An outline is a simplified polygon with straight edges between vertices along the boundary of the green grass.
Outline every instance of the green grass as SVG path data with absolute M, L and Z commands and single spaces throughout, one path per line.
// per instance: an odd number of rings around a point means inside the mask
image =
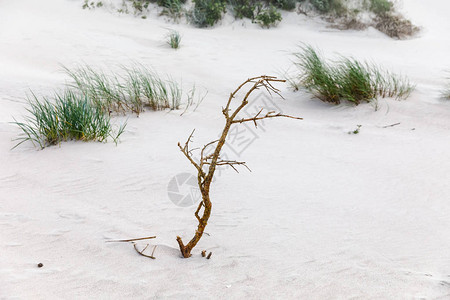
M 27 141 L 31 141 L 36 146 L 43 148 L 48 145 L 54 145 L 66 140 L 98 141 L 102 142 L 107 140 L 108 137 L 112 137 L 116 144 L 119 137 L 123 132 L 126 124 L 120 127 L 117 133 L 114 134 L 111 125 L 109 116 L 93 105 L 86 95 L 76 93 L 70 90 L 67 90 L 62 93 L 56 93 L 53 99 L 45 98 L 40 100 L 33 94 L 29 100 L 30 108 L 27 109 L 31 116 L 26 116 L 24 122 L 14 122 L 22 131 L 22 136 L 16 139 L 19 143 L 14 148 Z
M 385 0 L 370 0 L 370 4 L 369 9 L 376 14 L 379 15 L 385 14 L 391 11 L 393 7 L 393 3 L 391 1 Z
M 167 34 L 167 44 L 173 49 L 178 49 L 180 46 L 181 41 L 182 37 L 181 35 L 178 31 L 172 30 Z
M 136 65 L 132 67 L 122 67 L 121 76 L 114 73 L 107 73 L 97 70 L 85 65 L 74 69 L 63 67 L 65 71 L 73 80 L 62 93 L 55 93 L 55 97 L 39 99 L 33 94 L 29 99 L 29 115 L 21 122 L 14 120 L 16 125 L 22 130 L 22 135 L 17 139 L 18 143 L 14 148 L 28 140 L 42 148 L 68 140 L 105 141 L 110 136 L 116 144 L 119 137 L 123 132 L 126 125 L 121 126 L 114 134 L 110 122 L 110 116 L 117 113 L 134 113 L 139 114 L 147 108 L 154 110 L 179 109 L 183 95 L 181 85 L 169 76 L 163 78 L 155 72 L 148 69 L 141 65 Z M 184 112 L 193 105 L 195 93 L 195 86 L 187 95 L 188 99 Z
M 370 102 L 377 99 L 377 97 L 393 97 L 397 99 L 406 99 L 410 94 L 414 88 L 407 78 L 401 77 L 384 70 L 375 65 L 365 62 L 361 62 L 353 58 L 342 57 L 337 61 L 332 63 L 325 61 L 313 47 L 309 46 L 302 46 L 300 52 L 294 54 L 296 58 L 295 64 L 299 70 L 298 82 L 293 85 L 294 89 L 300 86 L 305 88 L 322 101 L 331 103 L 338 104 L 345 99 L 357 105 L 363 102 Z
M 141 65 L 136 65 L 130 68 L 124 67 L 125 76 L 120 77 L 114 74 L 107 74 L 102 71 L 98 71 L 88 66 L 81 66 L 73 70 L 64 67 L 65 71 L 73 80 L 72 87 L 77 89 L 83 93 L 97 107 L 106 112 L 110 113 L 114 112 L 119 113 L 133 112 L 139 115 L 146 106 L 154 110 L 173 109 L 178 109 L 180 105 L 182 94 L 182 90 L 180 85 L 176 81 L 169 77 L 164 79 L 155 72 L 149 70 Z

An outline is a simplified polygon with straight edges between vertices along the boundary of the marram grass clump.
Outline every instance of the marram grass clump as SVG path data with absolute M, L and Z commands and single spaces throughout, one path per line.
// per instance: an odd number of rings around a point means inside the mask
M 49 145 L 56 145 L 62 141 L 75 140 L 105 142 L 109 136 L 117 143 L 119 137 L 123 132 L 126 124 L 122 125 L 114 134 L 109 116 L 92 104 L 86 95 L 76 93 L 70 90 L 65 90 L 64 92 L 55 94 L 53 98 L 44 97 L 41 101 L 33 93 L 29 100 L 30 108 L 27 109 L 30 114 L 23 122 L 16 121 L 13 123 L 20 127 L 23 135 L 16 139 L 19 143 L 14 148 L 27 141 L 31 141 L 33 144 L 43 148 Z
M 174 30 L 171 30 L 167 35 L 167 44 L 173 49 L 178 49 L 180 46 L 182 36 L 181 35 L 178 31 Z
M 302 46 L 300 52 L 294 54 L 296 58 L 295 64 L 300 72 L 297 79 L 290 84 L 296 88 L 300 86 L 311 92 L 315 96 L 325 102 L 339 104 L 343 100 L 347 100 L 357 105 L 363 102 L 370 102 L 380 97 L 393 97 L 397 99 L 406 99 L 414 89 L 414 87 L 407 78 L 396 75 L 382 69 L 376 65 L 365 62 L 361 62 L 353 58 L 342 57 L 337 61 L 331 63 L 324 60 L 318 52 L 312 46 Z
M 169 77 L 164 79 L 155 72 L 151 71 L 139 65 L 129 68 L 124 66 L 123 69 L 125 74 L 120 77 L 112 73 L 108 74 L 102 71 L 95 70 L 88 66 L 81 66 L 74 70 L 64 67 L 65 71 L 73 80 L 71 87 L 81 91 L 85 96 L 91 100 L 93 104 L 102 110 L 110 113 L 114 112 L 119 113 L 133 112 L 139 115 L 146 106 L 154 110 L 173 109 L 179 109 L 182 96 L 182 88 L 176 81 Z

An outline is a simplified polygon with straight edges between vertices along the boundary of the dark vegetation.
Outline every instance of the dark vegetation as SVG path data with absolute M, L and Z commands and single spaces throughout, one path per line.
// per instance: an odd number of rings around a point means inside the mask
M 247 18 L 265 28 L 276 26 L 282 19 L 281 10 L 288 11 L 294 11 L 311 16 L 319 16 L 329 21 L 332 26 L 341 29 L 353 29 L 360 30 L 372 26 L 391 37 L 399 39 L 414 35 L 419 29 L 397 12 L 394 3 L 389 0 L 362 0 L 358 1 L 338 0 L 193 0 L 192 5 L 188 7 L 185 0 L 124 0 L 121 7 L 116 10 L 122 13 L 133 13 L 146 19 L 146 13 L 150 9 L 149 4 L 153 3 L 162 7 L 161 14 L 177 20 L 184 16 L 187 21 L 198 27 L 211 27 L 221 20 L 225 13 L 229 12 L 237 19 Z M 102 1 L 93 1 L 85 0 L 83 7 L 91 9 L 104 6 Z M 368 13 L 371 21 L 364 20 L 360 17 L 362 13 Z

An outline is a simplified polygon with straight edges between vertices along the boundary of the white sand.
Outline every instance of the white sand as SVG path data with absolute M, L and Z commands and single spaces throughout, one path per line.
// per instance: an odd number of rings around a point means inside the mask
M 146 20 L 99 10 L 80 10 L 81 0 L 13 0 L 0 3 L 0 299 L 9 299 L 213 299 L 450 299 L 450 103 L 438 98 L 449 64 L 450 41 L 449 2 L 445 0 L 404 0 L 402 12 L 423 28 L 418 38 L 401 41 L 392 40 L 373 29 L 360 32 L 331 30 L 319 21 L 288 13 L 278 28 L 265 31 L 248 22 L 226 20 L 214 29 L 197 29 L 184 24 L 177 25 L 153 16 Z M 329 58 L 338 53 L 371 60 L 406 75 L 418 86 L 408 100 L 399 102 L 392 99 L 381 100 L 378 112 L 369 104 L 353 107 L 348 105 L 330 106 L 299 92 L 295 93 L 280 85 L 286 100 L 277 102 L 282 112 L 304 117 L 303 121 L 281 119 L 264 121 L 264 130 L 255 131 L 259 137 L 238 158 L 228 151 L 229 157 L 245 160 L 253 172 L 222 172 L 212 187 L 213 213 L 205 235 L 189 260 L 180 258 L 175 237 L 191 238 L 195 227 L 194 207 L 182 208 L 172 204 L 167 195 L 167 183 L 178 173 L 194 171 L 175 145 L 196 128 L 196 145 L 215 139 L 224 122 L 220 110 L 230 92 L 247 77 L 263 74 L 279 74 L 291 66 L 291 53 L 301 41 L 320 47 Z M 30 88 L 40 94 L 50 94 L 67 80 L 59 64 L 71 66 L 84 62 L 96 67 L 127 64 L 138 61 L 182 80 L 186 89 L 194 83 L 208 90 L 208 96 L 196 111 L 180 117 L 178 112 L 146 112 L 138 118 L 130 116 L 121 144 L 70 142 L 38 151 L 29 143 L 10 151 L 20 130 L 8 122 L 25 115 L 24 95 Z M 141 237 L 157 235 L 150 245 L 158 245 L 155 261 L 139 256 L 129 244 L 104 242 L 110 239 Z M 163 43 L 167 28 L 175 28 L 183 34 L 182 47 L 176 52 Z M 214 253 L 209 261 L 199 254 L 204 248 Z M 359 124 L 363 126 L 357 136 L 347 134 Z M 115 118 L 114 122 L 121 123 L 125 118 Z M 382 127 L 394 123 L 402 124 L 387 128 Z

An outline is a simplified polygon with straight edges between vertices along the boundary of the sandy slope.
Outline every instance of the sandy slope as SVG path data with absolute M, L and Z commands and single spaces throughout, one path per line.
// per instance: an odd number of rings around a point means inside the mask
M 226 21 L 218 28 L 201 30 L 165 22 L 162 18 L 138 19 L 128 16 L 116 16 L 101 10 L 85 11 L 80 9 L 80 1 L 48 1 L 15 0 L 0 3 L 0 298 L 51 299 L 121 299 L 125 297 L 159 299 L 239 299 L 445 299 L 450 297 L 450 203 L 450 122 L 450 105 L 437 98 L 448 64 L 450 26 L 446 14 L 450 6 L 447 1 L 404 0 L 402 11 L 424 28 L 419 38 L 404 41 L 394 41 L 371 29 L 363 32 L 338 32 L 298 15 L 288 15 L 277 29 L 262 30 L 248 23 Z M 239 158 L 247 161 L 253 172 L 223 172 L 212 189 L 213 215 L 204 238 L 191 259 L 180 259 L 175 239 L 177 234 L 189 239 L 194 228 L 193 208 L 179 208 L 167 199 L 167 184 L 174 175 L 192 170 L 175 146 L 196 127 L 198 145 L 216 138 L 222 124 L 220 108 L 230 91 L 246 77 L 265 73 L 276 74 L 290 67 L 290 54 L 301 41 L 318 46 L 330 57 L 336 52 L 372 60 L 408 75 L 417 85 L 417 91 L 406 101 L 382 100 L 376 113 L 370 105 L 333 107 L 319 102 L 302 93 L 294 93 L 283 87 L 284 100 L 276 103 L 283 112 L 304 117 L 304 121 L 282 120 L 267 121 L 253 143 Z M 180 117 L 178 112 L 151 112 L 130 118 L 121 144 L 67 143 L 40 151 L 26 145 L 11 151 L 18 129 L 7 122 L 25 113 L 23 96 L 28 89 L 47 94 L 67 80 L 58 64 L 73 66 L 83 61 L 96 66 L 129 63 L 135 59 L 182 80 L 187 89 L 194 82 L 210 92 L 198 111 Z M 157 261 L 139 257 L 128 244 L 106 243 L 105 240 L 155 235 Z M 167 27 L 178 29 L 184 36 L 181 50 L 173 51 L 163 43 Z M 211 261 L 200 258 L 202 248 L 214 252 Z M 362 125 L 360 135 L 348 135 L 358 124 Z M 39 261 L 45 265 L 40 269 L 35 266 Z M 398 126 L 382 128 L 400 122 Z

